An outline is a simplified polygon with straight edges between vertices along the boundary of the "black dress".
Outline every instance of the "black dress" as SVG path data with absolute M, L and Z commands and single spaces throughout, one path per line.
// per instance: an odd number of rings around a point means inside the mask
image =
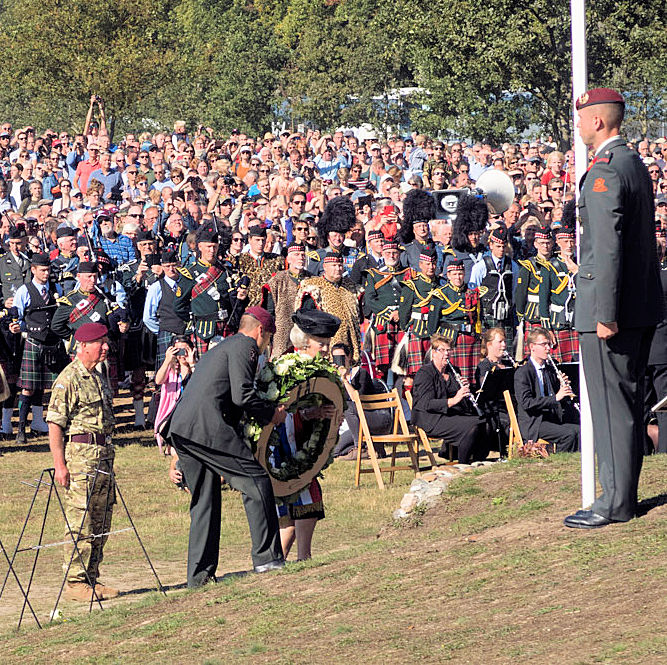
M 451 374 L 443 376 L 431 362 L 421 368 L 414 377 L 412 423 L 423 429 L 429 437 L 444 439 L 440 455 L 445 456 L 449 444 L 458 446 L 458 462 L 465 463 L 486 459 L 490 448 L 488 427 L 485 419 L 477 416 L 469 400 L 465 399 L 452 407 L 448 407 L 448 399 L 455 396 L 460 387 Z

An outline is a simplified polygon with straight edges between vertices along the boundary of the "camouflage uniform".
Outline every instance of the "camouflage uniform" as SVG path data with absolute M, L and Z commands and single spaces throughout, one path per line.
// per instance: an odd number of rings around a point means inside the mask
M 68 524 L 73 538 L 79 537 L 78 547 L 81 557 L 74 557 L 68 576 L 68 583 L 84 582 L 96 583 L 107 536 L 88 540 L 93 534 L 107 533 L 110 529 L 113 505 L 115 501 L 115 488 L 111 474 L 113 468 L 114 452 L 111 437 L 115 422 L 111 389 L 107 378 L 97 370 L 88 371 L 78 357 L 63 370 L 54 382 L 46 420 L 63 428 L 65 440 L 65 457 L 70 476 L 70 486 L 65 492 L 65 510 Z M 73 543 L 64 547 L 64 571 L 68 568 L 72 555 Z M 72 436 L 88 434 L 91 442 L 72 441 Z M 103 438 L 102 445 L 95 443 L 95 434 L 99 440 Z M 88 503 L 88 511 L 84 517 L 85 508 Z M 66 532 L 65 539 L 71 536 Z

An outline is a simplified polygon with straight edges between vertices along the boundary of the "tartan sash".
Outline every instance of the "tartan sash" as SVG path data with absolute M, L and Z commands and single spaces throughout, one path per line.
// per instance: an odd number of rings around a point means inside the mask
M 196 283 L 192 290 L 192 299 L 195 299 L 207 291 L 218 279 L 222 274 L 223 271 L 219 268 L 212 265 L 204 275 L 202 279 Z
M 69 322 L 73 324 L 83 317 L 91 313 L 100 300 L 95 294 L 91 294 L 88 298 L 80 301 L 71 311 L 69 317 Z

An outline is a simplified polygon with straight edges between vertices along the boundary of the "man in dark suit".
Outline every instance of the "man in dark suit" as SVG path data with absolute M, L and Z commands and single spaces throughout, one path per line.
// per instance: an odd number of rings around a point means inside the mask
M 526 363 L 517 369 L 514 376 L 515 395 L 518 407 L 517 419 L 523 439 L 536 441 L 541 438 L 551 444 L 555 452 L 576 452 L 579 448 L 579 426 L 576 415 L 567 399 L 574 397 L 570 385 L 561 385 L 556 373 L 547 362 L 551 345 L 548 331 L 540 327 L 535 327 L 530 330 L 527 338 L 530 356 Z
M 662 319 L 661 292 L 654 231 L 654 208 L 652 187 L 648 173 L 638 154 L 629 149 L 619 133 L 624 113 L 624 98 L 615 90 L 599 88 L 584 93 L 577 101 L 578 125 L 582 140 L 595 151 L 595 159 L 580 184 L 579 212 L 581 220 L 580 254 L 575 315 L 591 407 L 599 479 L 603 492 L 588 510 L 579 511 L 565 519 L 566 526 L 587 529 L 630 520 L 636 514 L 638 482 L 642 463 L 644 439 L 643 403 L 644 381 L 651 342 L 656 324 Z
M 244 413 L 252 415 L 262 426 L 270 423 L 279 424 L 285 420 L 284 407 L 277 407 L 257 397 L 254 387 L 255 374 L 259 355 L 266 349 L 275 330 L 273 318 L 264 308 L 252 307 L 244 312 L 237 335 L 227 338 L 204 355 L 187 385 L 173 413 L 166 435 L 177 451 L 186 482 L 192 493 L 187 578 L 189 588 L 201 586 L 214 579 L 218 563 L 221 517 L 220 475 L 242 494 L 252 540 L 252 560 L 256 572 L 263 572 L 284 566 L 276 507 L 270 478 L 244 441 L 239 424 Z

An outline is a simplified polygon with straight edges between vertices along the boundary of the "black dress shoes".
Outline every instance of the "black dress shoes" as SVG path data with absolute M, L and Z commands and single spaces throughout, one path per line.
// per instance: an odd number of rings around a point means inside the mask
M 254 567 L 254 573 L 263 573 L 283 568 L 285 565 L 285 559 L 276 559 L 266 564 L 258 565 Z
M 571 528 L 588 529 L 600 528 L 612 523 L 614 521 L 588 510 L 578 510 L 575 514 L 567 516 L 564 520 L 564 525 Z

